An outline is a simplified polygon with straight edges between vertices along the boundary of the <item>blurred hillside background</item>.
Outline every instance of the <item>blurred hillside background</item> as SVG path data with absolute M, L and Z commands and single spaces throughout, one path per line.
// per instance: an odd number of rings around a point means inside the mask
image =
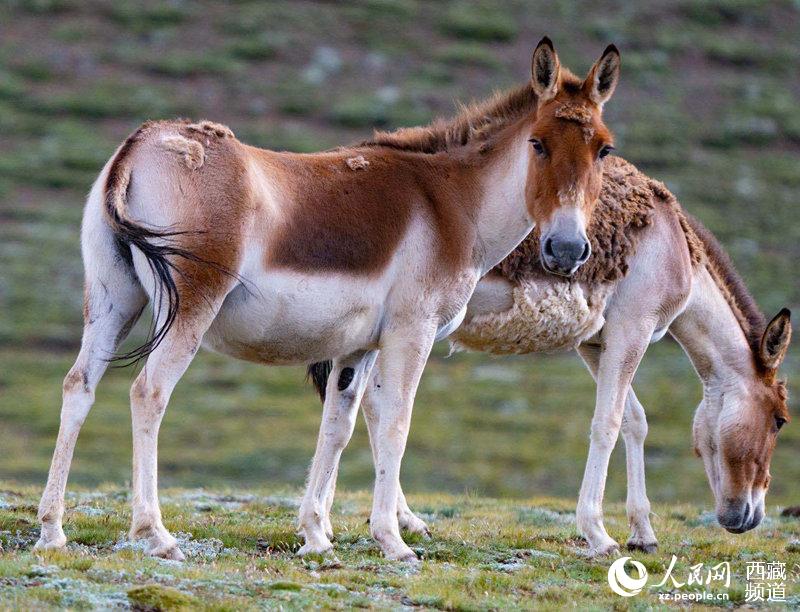
M 111 2 L 67 0 L 3 0 L 0 4 L 0 479 L 43 485 L 59 421 L 61 382 L 78 349 L 81 329 L 82 275 L 78 228 L 85 193 L 113 149 L 144 119 L 183 116 L 225 122 L 245 142 L 275 149 L 314 151 L 368 137 L 372 129 L 418 124 L 453 112 L 456 100 L 478 99 L 528 78 L 532 48 L 545 33 L 554 40 L 563 63 L 583 75 L 609 41 L 622 49 L 622 81 L 606 112 L 620 154 L 672 188 L 684 206 L 708 224 L 726 246 L 762 307 L 771 315 L 786 304 L 800 316 L 800 220 L 800 2 L 736 0 L 437 2 L 370 0 L 343 2 Z M 408 491 L 474 491 L 493 496 L 578 495 L 594 401 L 594 383 L 574 355 L 499 358 L 461 354 L 448 358 L 442 344 L 425 372 L 418 398 L 402 479 Z M 161 432 L 160 477 L 164 486 L 301 486 L 315 443 L 321 409 L 300 368 L 265 368 L 202 353 L 175 391 Z M 654 499 L 712 503 L 700 461 L 692 454 L 691 417 L 702 393 L 699 382 L 678 346 L 667 340 L 651 348 L 635 382 L 652 426 L 646 447 L 649 492 Z M 130 479 L 129 370 L 111 370 L 100 385 L 96 404 L 79 439 L 71 482 L 86 485 Z M 800 502 L 800 424 L 785 427 L 773 463 L 773 489 L 768 504 Z M 349 489 L 372 486 L 371 456 L 362 422 L 343 458 L 341 485 Z M 607 499 L 624 498 L 624 460 L 619 448 L 613 459 Z M 784 368 L 796 397 L 800 360 L 794 347 Z

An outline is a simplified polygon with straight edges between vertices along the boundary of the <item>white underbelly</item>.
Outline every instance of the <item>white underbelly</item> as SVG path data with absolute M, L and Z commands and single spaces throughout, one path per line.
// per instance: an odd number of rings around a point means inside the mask
M 382 280 L 338 275 L 305 275 L 288 271 L 280 271 L 263 275 L 257 281 L 239 285 L 229 294 L 204 339 L 204 345 L 213 350 L 239 358 L 257 362 L 278 364 L 305 363 L 328 359 L 374 347 L 378 339 L 387 290 Z
M 572 349 L 598 332 L 603 326 L 605 321 L 603 315 L 610 288 L 598 287 L 589 292 L 581 284 L 552 279 L 532 280 L 527 279 L 513 285 L 512 291 L 513 303 L 509 309 L 497 312 L 482 312 L 466 320 L 451 336 L 455 349 L 465 349 L 500 354 L 521 354 Z

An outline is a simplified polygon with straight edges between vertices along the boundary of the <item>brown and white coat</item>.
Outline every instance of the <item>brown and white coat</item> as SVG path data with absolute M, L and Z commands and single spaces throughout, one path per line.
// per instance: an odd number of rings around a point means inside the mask
M 357 407 L 376 362 L 382 382 L 372 390 L 370 401 L 382 415 L 375 435 L 377 484 L 370 529 L 388 558 L 407 559 L 416 557 L 401 539 L 396 511 L 400 467 L 416 386 L 434 340 L 458 327 L 478 279 L 503 259 L 529 232 L 535 221 L 546 237 L 543 256 L 554 271 L 571 274 L 590 254 L 585 230 L 600 186 L 602 160 L 612 143 L 601 118 L 602 106 L 615 90 L 620 54 L 610 45 L 583 81 L 561 68 L 551 42 L 544 38 L 533 53 L 531 81 L 516 91 L 470 109 L 453 121 L 373 139 L 359 146 L 310 155 L 274 152 L 243 145 L 227 127 L 208 122 L 147 122 L 126 140 L 103 168 L 86 202 L 81 240 L 85 272 L 85 324 L 80 354 L 64 383 L 60 431 L 39 513 L 42 526 L 39 548 L 63 547 L 64 490 L 77 435 L 93 403 L 95 389 L 118 345 L 149 301 L 155 310 L 152 339 L 122 357 L 148 358 L 130 391 L 133 426 L 133 513 L 130 537 L 146 539 L 150 554 L 181 559 L 177 543 L 162 524 L 157 494 L 157 433 L 171 393 L 201 345 L 235 357 L 270 364 L 334 361 L 322 420 L 335 428 L 320 436 L 300 519 L 307 552 L 330 548 L 325 522 L 338 458 L 350 434 Z M 584 110 L 578 119 L 558 115 L 579 107 Z
M 658 543 L 650 523 L 650 504 L 646 495 L 643 444 L 648 429 L 644 410 L 630 385 L 646 347 L 669 331 L 690 357 L 703 383 L 703 399 L 696 412 L 693 429 L 695 449 L 703 461 L 716 504 L 718 521 L 728 530 L 737 534 L 757 526 L 764 516 L 764 501 L 770 479 L 769 467 L 779 428 L 789 419 L 785 384 L 775 378 L 791 337 L 789 310 L 783 309 L 768 325 L 725 253 L 708 230 L 684 212 L 663 184 L 651 180 L 621 158 L 609 158 L 604 167 L 603 188 L 589 228 L 593 256 L 569 279 L 544 272 L 537 229 L 479 283 L 468 305 L 464 323 L 450 336 L 455 347 L 501 354 L 522 354 L 576 348 L 597 381 L 597 401 L 591 431 L 590 449 L 577 510 L 578 528 L 589 544 L 589 555 L 606 554 L 618 548 L 602 522 L 602 502 L 609 457 L 621 428 L 626 447 L 628 482 L 627 509 L 631 531 L 628 547 L 652 552 Z M 427 534 L 427 526 L 411 512 L 401 491 L 397 511 L 402 523 L 411 530 Z M 369 398 L 378 378 L 369 386 L 362 403 L 371 436 L 381 418 Z M 318 387 L 325 376 L 324 365 L 310 368 Z

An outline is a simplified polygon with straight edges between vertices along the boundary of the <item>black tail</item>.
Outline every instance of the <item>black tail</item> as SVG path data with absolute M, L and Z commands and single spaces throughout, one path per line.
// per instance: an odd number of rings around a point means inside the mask
M 231 273 L 214 262 L 210 262 L 176 245 L 175 238 L 182 235 L 203 233 L 195 231 L 156 230 L 142 226 L 126 218 L 125 209 L 131 174 L 131 169 L 128 160 L 131 149 L 147 128 L 146 124 L 130 136 L 120 148 L 110 166 L 105 188 L 105 208 L 122 257 L 132 266 L 131 247 L 136 247 L 145 257 L 156 280 L 155 293 L 153 297 L 154 317 L 148 340 L 140 346 L 123 354 L 117 354 L 109 361 L 125 361 L 121 366 L 131 365 L 147 357 L 162 341 L 176 320 L 179 311 L 180 297 L 173 273 L 181 274 L 175 263 L 175 258 L 181 258 L 214 267 L 226 273 Z M 157 323 L 161 316 L 160 307 L 165 297 L 167 311 L 161 326 L 157 328 Z
M 309 365 L 307 369 L 307 380 L 310 379 L 323 402 L 325 401 L 327 382 L 332 370 L 332 361 L 329 360 Z

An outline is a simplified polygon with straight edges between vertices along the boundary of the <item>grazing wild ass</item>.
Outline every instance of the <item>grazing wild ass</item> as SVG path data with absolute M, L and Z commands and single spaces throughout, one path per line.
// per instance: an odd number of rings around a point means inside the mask
M 416 387 L 435 338 L 445 336 L 462 322 L 474 286 L 538 224 L 546 237 L 545 260 L 553 271 L 570 274 L 590 256 L 586 229 L 599 188 L 603 159 L 611 147 L 610 136 L 601 119 L 601 108 L 616 88 L 619 53 L 610 45 L 584 82 L 561 69 L 551 42 L 544 38 L 533 53 L 531 83 L 468 111 L 453 121 L 379 137 L 362 145 L 311 155 L 272 152 L 244 145 L 224 125 L 175 121 L 146 123 L 128 138 L 107 163 L 91 190 L 85 209 L 81 238 L 85 273 L 85 324 L 80 354 L 64 381 L 61 423 L 49 477 L 38 511 L 42 526 L 38 548 L 56 548 L 66 544 L 62 524 L 67 475 L 79 430 L 91 407 L 98 382 L 123 339 L 149 301 L 155 312 L 151 340 L 123 357 L 148 359 L 130 389 L 133 429 L 132 538 L 146 539 L 150 555 L 182 559 L 176 540 L 163 525 L 157 495 L 157 435 L 170 395 L 201 344 L 224 354 L 261 363 L 282 364 L 334 360 L 323 418 L 333 434 L 319 438 L 299 527 L 307 540 L 302 552 L 321 552 L 331 547 L 324 523 L 334 475 L 323 467 L 339 461 L 373 365 L 380 366 L 381 385 L 372 390 L 371 402 L 383 417 L 375 435 L 377 483 L 370 529 L 388 558 L 407 559 L 415 556 L 401 539 L 396 512 L 400 465 Z M 588 113 L 582 125 L 559 119 L 579 110 Z
M 790 312 L 785 308 L 768 324 L 725 253 L 708 230 L 685 213 L 663 184 L 651 180 L 620 158 L 610 156 L 604 164 L 603 188 L 588 229 L 593 254 L 570 279 L 547 273 L 538 227 L 504 261 L 480 281 L 468 305 L 464 323 L 450 336 L 455 346 L 498 354 L 520 354 L 576 348 L 597 382 L 597 401 L 591 427 L 590 448 L 577 509 L 577 524 L 593 555 L 607 554 L 619 548 L 603 527 L 602 504 L 609 458 L 621 427 L 627 455 L 629 548 L 653 552 L 658 544 L 650 522 L 650 506 L 645 487 L 644 442 L 647 431 L 645 412 L 630 385 L 647 346 L 670 332 L 689 356 L 703 384 L 703 398 L 696 412 L 693 429 L 695 452 L 702 458 L 715 500 L 718 522 L 730 532 L 740 533 L 756 527 L 763 518 L 771 458 L 779 429 L 789 420 L 785 384 L 776 378 L 778 368 L 786 353 L 791 335 Z M 381 408 L 372 401 L 373 390 L 382 383 L 380 370 L 375 368 L 361 403 L 374 451 L 382 422 Z M 403 493 L 399 490 L 397 510 L 400 521 L 408 530 L 427 534 L 427 526 L 409 510 Z M 330 364 L 313 364 L 308 370 L 320 394 L 324 396 Z M 334 425 L 324 420 L 321 437 Z

